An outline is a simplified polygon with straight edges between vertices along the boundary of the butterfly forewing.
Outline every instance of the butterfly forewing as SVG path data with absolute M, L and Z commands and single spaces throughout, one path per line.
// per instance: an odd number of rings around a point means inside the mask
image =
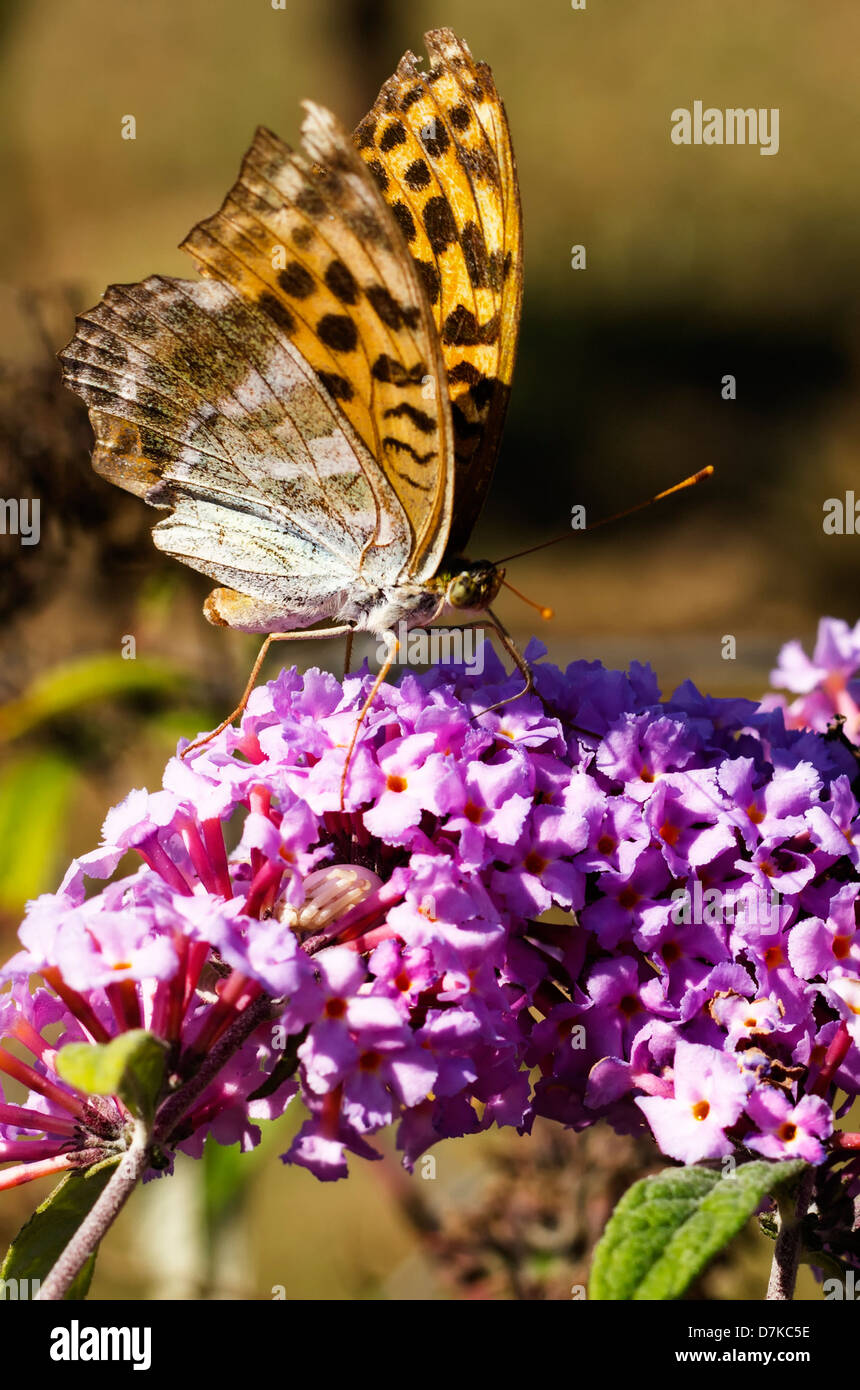
M 426 388 L 443 374 L 438 336 L 427 299 L 396 222 L 349 137 L 330 113 L 307 102 L 303 132 L 305 153 L 296 153 L 265 129 L 258 131 L 236 182 L 218 213 L 194 228 L 184 243 L 204 273 L 228 282 L 271 321 L 275 332 L 291 341 L 316 373 L 379 466 L 368 474 L 381 510 L 377 544 L 387 544 L 386 495 L 392 489 L 407 515 L 413 537 L 408 573 L 415 580 L 431 576 L 440 561 L 450 526 L 453 484 L 450 410 L 442 394 Z
M 209 597 L 207 617 L 246 630 L 285 633 L 331 618 L 343 628 L 384 632 L 399 621 L 430 622 L 442 602 L 438 571 L 445 552 L 462 548 L 477 516 L 495 459 L 515 353 L 521 286 L 521 229 L 516 177 L 505 115 L 489 72 L 448 29 L 426 35 L 431 67 L 425 75 L 408 53 L 353 139 L 325 109 L 306 103 L 302 150 L 296 153 L 266 130 L 260 129 L 219 212 L 194 228 L 184 243 L 206 278 L 196 283 L 153 277 L 137 285 L 111 287 L 97 307 L 83 316 L 63 358 L 66 381 L 88 404 L 96 437 L 94 465 L 107 478 L 171 513 L 153 531 L 157 546 L 226 586 Z
M 514 365 L 522 294 L 522 225 L 515 164 L 505 112 L 487 64 L 475 62 L 467 46 L 446 28 L 425 35 L 430 68 L 423 74 L 414 54 L 406 54 L 353 137 L 399 224 L 430 300 L 441 343 L 453 416 L 455 460 L 455 496 L 449 549 L 456 553 L 465 546 L 485 496 L 496 459 Z

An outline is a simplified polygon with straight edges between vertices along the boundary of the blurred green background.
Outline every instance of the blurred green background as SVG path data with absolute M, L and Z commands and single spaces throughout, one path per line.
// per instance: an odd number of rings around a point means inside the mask
M 687 676 L 714 693 L 760 694 L 782 641 L 810 637 L 823 611 L 855 621 L 858 537 L 822 534 L 822 502 L 857 485 L 859 344 L 860 92 L 856 79 L 860 10 L 849 0 L 814 8 L 801 0 L 662 0 L 592 0 L 579 12 L 565 0 L 448 0 L 444 5 L 373 0 L 213 0 L 65 0 L 6 0 L 0 13 L 0 249 L 0 495 L 41 499 L 41 544 L 0 537 L 0 918 L 8 950 L 26 897 L 53 888 L 68 858 L 95 845 L 104 811 L 133 785 L 154 785 L 178 735 L 208 727 L 234 705 L 256 642 L 208 627 L 199 612 L 209 582 L 156 554 L 147 534 L 157 515 L 90 474 L 88 425 L 81 403 L 60 388 L 54 354 L 108 283 L 192 271 L 175 247 L 192 224 L 216 209 L 259 122 L 296 142 L 301 98 L 314 97 L 355 125 L 404 51 L 434 25 L 451 24 L 492 67 L 512 126 L 525 210 L 526 278 L 521 348 L 499 469 L 470 552 L 494 558 L 565 530 L 573 503 L 585 503 L 590 520 L 629 505 L 710 462 L 717 477 L 677 500 L 511 566 L 510 579 L 557 615 L 545 625 L 509 594 L 497 606 L 520 643 L 539 627 L 554 659 L 652 660 L 666 690 Z M 567 1297 L 608 1186 L 584 1195 L 586 1141 L 486 1139 L 441 1146 L 437 1182 L 404 1187 L 393 1158 L 328 1189 L 276 1162 L 285 1137 L 275 1133 L 239 1173 L 231 1150 L 149 1188 L 123 1218 L 102 1256 L 94 1294 L 268 1297 L 276 1284 L 290 1297 Z M 780 108 L 780 152 L 766 159 L 750 147 L 677 147 L 669 141 L 670 113 L 699 99 L 707 105 Z M 548 1174 L 577 1173 L 585 1225 L 548 1235 L 528 1194 L 548 1190 Z M 755 1242 L 737 1253 L 727 1284 L 715 1270 L 712 1296 L 757 1296 L 762 1254 Z M 514 1196 L 495 1197 L 514 1152 L 526 1225 L 488 1242 L 493 1201 L 511 1214 Z M 0 1238 L 32 1208 L 34 1191 L 23 1189 L 0 1205 Z M 609 1147 L 597 1161 L 639 1172 L 649 1156 Z M 296 659 L 340 668 L 341 650 L 315 644 Z M 586 246 L 587 270 L 571 269 L 571 246 Z M 723 375 L 737 377 L 737 400 L 721 399 Z M 137 139 L 121 139 L 122 117 L 135 115 Z M 726 634 L 737 638 L 737 660 L 721 659 Z M 127 637 L 135 638 L 136 661 L 120 655 Z

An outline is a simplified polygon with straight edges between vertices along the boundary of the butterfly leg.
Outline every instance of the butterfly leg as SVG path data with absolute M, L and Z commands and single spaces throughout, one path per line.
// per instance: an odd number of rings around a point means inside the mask
M 385 681 L 396 658 L 401 643 L 393 635 L 384 661 L 369 693 L 364 702 L 355 725 L 344 764 L 340 787 L 340 807 L 342 812 L 345 808 L 345 794 L 348 771 L 362 724 L 370 708 L 381 685 Z
M 330 628 L 268 634 L 262 643 L 241 699 L 235 710 L 215 729 L 183 750 L 180 756 L 184 759 L 191 753 L 209 743 L 227 728 L 244 712 L 270 645 L 274 642 L 304 639 L 309 640 L 317 640 L 351 634 L 352 628 L 348 623 Z
M 473 716 L 474 719 L 521 698 L 535 689 L 531 668 L 496 615 L 490 610 L 486 610 L 485 615 L 480 619 L 468 623 L 458 624 L 453 627 L 446 627 L 445 631 L 462 631 L 468 628 L 484 627 L 489 617 L 489 624 L 496 633 L 503 646 L 525 679 L 523 689 Z
M 353 643 L 353 631 L 351 630 L 347 633 L 344 660 L 344 679 L 350 672 Z
M 488 608 L 487 613 L 489 620 L 505 650 L 512 659 L 523 676 L 525 683 L 522 689 L 514 695 L 507 697 L 479 712 L 473 719 L 501 708 L 505 705 L 521 698 L 534 690 L 534 681 L 531 668 L 496 615 Z

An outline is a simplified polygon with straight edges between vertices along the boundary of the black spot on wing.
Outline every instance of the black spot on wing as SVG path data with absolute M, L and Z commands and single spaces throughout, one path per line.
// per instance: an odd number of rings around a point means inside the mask
M 344 304 L 354 304 L 358 296 L 358 285 L 352 273 L 342 260 L 338 258 L 331 261 L 325 272 L 324 279 L 329 290 Z
M 371 286 L 365 290 L 367 298 L 377 315 L 386 326 L 395 330 L 405 327 L 415 328 L 420 320 L 420 311 L 417 307 L 400 304 L 385 286 Z
M 473 312 L 462 305 L 458 305 L 447 317 L 443 325 L 441 335 L 442 341 L 447 345 L 473 346 L 493 344 L 497 339 L 499 332 L 499 314 L 495 314 L 483 325 L 479 324 Z
M 424 159 L 419 158 L 411 162 L 404 174 L 404 181 L 409 189 L 413 191 L 420 191 L 429 185 L 431 176 L 429 167 Z
M 437 118 L 431 118 L 427 125 L 421 129 L 420 134 L 421 142 L 424 148 L 434 159 L 438 159 L 446 152 L 450 145 L 450 138 L 444 125 Z
M 398 201 L 391 205 L 391 210 L 395 217 L 407 242 L 414 240 L 417 233 L 415 221 L 410 210 L 404 202 Z
M 429 301 L 431 305 L 436 303 L 441 293 L 441 277 L 435 264 L 414 257 L 414 264 L 419 274 Z
M 448 119 L 450 123 L 456 130 L 461 131 L 465 130 L 469 125 L 471 121 L 471 114 L 468 107 L 463 104 L 458 104 L 452 108 L 448 113 Z
M 483 373 L 471 362 L 464 360 L 453 366 L 448 374 L 449 380 L 454 383 L 466 382 L 473 386 L 483 379 Z
M 470 174 L 488 181 L 494 184 L 498 184 L 498 170 L 496 160 L 488 150 L 482 149 L 471 149 L 458 144 L 457 149 L 457 157 L 462 167 Z
M 326 314 L 320 320 L 317 325 L 316 331 L 319 338 L 325 345 L 340 353 L 352 352 L 356 347 L 358 340 L 358 334 L 355 324 L 348 315 Z
M 277 277 L 279 285 L 291 296 L 300 299 L 305 298 L 314 291 L 314 280 L 306 268 L 296 261 L 292 261 L 287 264 L 285 268 L 279 271 Z
M 461 231 L 460 240 L 468 275 L 471 283 L 476 288 L 486 287 L 490 280 L 490 266 L 485 239 L 477 223 L 470 220 Z
M 387 172 L 382 164 L 378 159 L 367 161 L 367 166 L 383 194 L 387 191 L 390 181 Z
M 314 220 L 322 218 L 327 212 L 326 203 L 319 190 L 306 184 L 296 195 L 294 201 L 297 208 L 307 216 Z
M 331 396 L 337 400 L 350 400 L 354 394 L 353 387 L 347 379 L 336 373 L 321 370 L 318 374 L 320 380 Z
M 355 141 L 358 148 L 361 149 L 367 148 L 373 145 L 376 127 L 376 122 L 373 117 L 369 116 L 361 122 L 355 133 Z
M 287 307 L 270 292 L 265 291 L 259 295 L 257 301 L 258 307 L 279 327 L 286 333 L 292 333 L 295 329 L 295 319 Z
M 405 127 L 401 121 L 395 120 L 390 123 L 383 133 L 378 146 L 382 152 L 386 152 L 403 144 L 406 139 Z
M 451 244 L 457 240 L 457 228 L 451 207 L 445 195 L 436 195 L 428 200 L 424 208 L 423 217 L 426 232 L 434 253 L 440 254 Z

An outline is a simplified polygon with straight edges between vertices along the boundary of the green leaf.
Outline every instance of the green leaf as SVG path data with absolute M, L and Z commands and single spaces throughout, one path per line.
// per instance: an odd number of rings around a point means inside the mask
M 163 1081 L 168 1045 L 161 1039 L 140 1028 L 120 1034 L 105 1044 L 71 1043 L 57 1053 L 57 1071 L 64 1080 L 88 1094 L 118 1094 L 135 1116 L 151 1121 Z
M 77 772 L 72 763 L 53 753 L 34 752 L 14 759 L 8 759 L 0 772 L 0 908 L 14 914 L 21 911 L 26 900 L 52 887 L 69 820 L 69 806 L 77 780 Z
M 589 1286 L 589 1297 L 596 1300 L 668 1300 L 678 1298 L 712 1258 L 738 1233 L 763 1198 L 787 1181 L 797 1178 L 807 1165 L 802 1161 L 778 1162 L 757 1161 L 739 1166 L 732 1175 L 697 1166 L 666 1169 L 633 1185 L 618 1204 L 595 1251 Z
M 67 713 L 90 701 L 144 692 L 164 693 L 181 686 L 182 674 L 168 663 L 155 659 L 126 660 L 117 652 L 94 655 L 59 665 L 41 674 L 20 697 L 0 707 L 0 742 L 16 738 L 45 721 Z
M 32 1282 L 43 1282 L 68 1243 L 103 1191 L 119 1159 L 105 1160 L 85 1171 L 71 1172 L 63 1179 L 23 1226 L 11 1244 L 0 1269 L 0 1278 L 8 1282 L 12 1280 Z M 85 1299 L 92 1277 L 96 1257 L 94 1251 L 64 1297 L 70 1300 Z

